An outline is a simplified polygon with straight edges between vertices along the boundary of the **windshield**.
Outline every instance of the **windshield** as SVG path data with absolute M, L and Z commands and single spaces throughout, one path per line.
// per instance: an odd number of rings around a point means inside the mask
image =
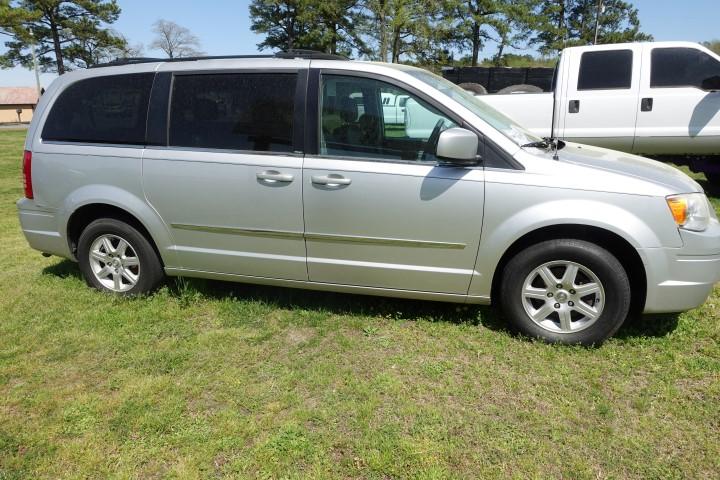
M 520 146 L 530 143 L 539 141 L 540 139 L 497 110 L 488 105 L 480 99 L 457 85 L 441 77 L 424 70 L 416 68 L 402 69 L 410 75 L 436 89 L 461 104 L 514 142 Z

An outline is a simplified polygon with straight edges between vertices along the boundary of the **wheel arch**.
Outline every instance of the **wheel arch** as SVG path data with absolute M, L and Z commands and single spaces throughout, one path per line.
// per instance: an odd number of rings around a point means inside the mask
M 171 233 L 157 212 L 141 197 L 127 190 L 113 186 L 92 184 L 84 186 L 74 191 L 66 197 L 62 209 L 65 214 L 61 217 L 64 224 L 59 225 L 59 231 L 65 233 L 71 254 L 75 257 L 75 252 L 80 233 L 91 221 L 104 217 L 115 218 L 130 223 L 143 233 L 150 242 L 160 258 L 163 266 L 176 266 L 172 248 L 174 244 Z
M 79 239 L 82 232 L 89 224 L 98 219 L 103 218 L 112 218 L 126 223 L 134 227 L 147 238 L 158 256 L 165 265 L 155 239 L 148 229 L 137 217 L 126 210 L 117 206 L 105 203 L 91 203 L 82 206 L 75 210 L 71 215 L 68 220 L 66 229 L 68 245 L 72 254 L 75 256 Z
M 493 273 L 491 284 L 491 299 L 497 299 L 499 290 L 502 273 L 508 262 L 519 252 L 543 241 L 561 239 L 570 239 L 581 240 L 593 243 L 609 251 L 622 263 L 629 278 L 631 287 L 631 313 L 641 313 L 644 307 L 647 293 L 647 273 L 641 257 L 636 248 L 626 239 L 614 232 L 600 227 L 581 224 L 560 224 L 541 227 L 531 231 L 521 236 L 510 245 L 502 255 Z

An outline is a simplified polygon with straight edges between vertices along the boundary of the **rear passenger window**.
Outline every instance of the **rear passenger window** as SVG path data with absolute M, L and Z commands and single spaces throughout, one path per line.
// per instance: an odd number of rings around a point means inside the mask
M 294 104 L 297 74 L 267 74 L 243 73 L 235 74 L 178 75 L 174 78 L 170 118 L 170 145 L 174 146 L 272 152 L 292 152 Z
M 692 87 L 703 88 L 703 83 L 713 77 L 720 77 L 720 62 L 706 53 L 692 48 L 656 48 L 652 50 L 651 79 L 651 88 L 674 87 Z
M 44 140 L 93 143 L 130 144 L 145 144 L 146 122 L 149 98 L 154 76 L 153 73 L 134 74 L 96 77 L 79 81 L 71 85 L 63 91 L 53 105 L 46 121 L 42 134 Z
M 608 50 L 606 51 L 586 52 L 582 54 L 577 89 L 582 90 L 627 89 L 631 88 L 632 78 L 632 72 L 633 52 L 630 50 Z

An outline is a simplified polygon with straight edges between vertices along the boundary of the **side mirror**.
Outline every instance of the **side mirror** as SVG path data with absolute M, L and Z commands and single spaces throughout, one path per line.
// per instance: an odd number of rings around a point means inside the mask
M 441 163 L 460 166 L 473 166 L 479 163 L 478 149 L 479 143 L 478 137 L 475 133 L 462 128 L 456 127 L 445 130 L 441 133 L 438 139 L 436 152 L 436 156 Z
M 701 84 L 701 89 L 708 91 L 720 91 L 720 75 L 716 75 L 711 77 L 704 79 Z

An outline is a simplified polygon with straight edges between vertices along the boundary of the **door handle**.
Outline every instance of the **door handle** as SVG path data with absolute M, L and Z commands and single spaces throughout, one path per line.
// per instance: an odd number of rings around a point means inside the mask
M 275 183 L 279 182 L 288 183 L 293 181 L 294 176 L 290 174 L 284 174 L 278 171 L 274 170 L 266 170 L 268 171 L 258 172 L 256 175 L 257 179 L 269 183 Z
M 344 176 L 333 174 L 325 176 L 311 176 L 311 180 L 313 184 L 332 186 L 350 185 L 352 181 L 348 178 L 342 177 Z
M 580 107 L 580 100 L 570 100 L 569 105 L 569 113 L 579 113 Z
M 644 112 L 648 112 L 653 110 L 653 98 L 642 98 L 641 103 L 641 111 Z

